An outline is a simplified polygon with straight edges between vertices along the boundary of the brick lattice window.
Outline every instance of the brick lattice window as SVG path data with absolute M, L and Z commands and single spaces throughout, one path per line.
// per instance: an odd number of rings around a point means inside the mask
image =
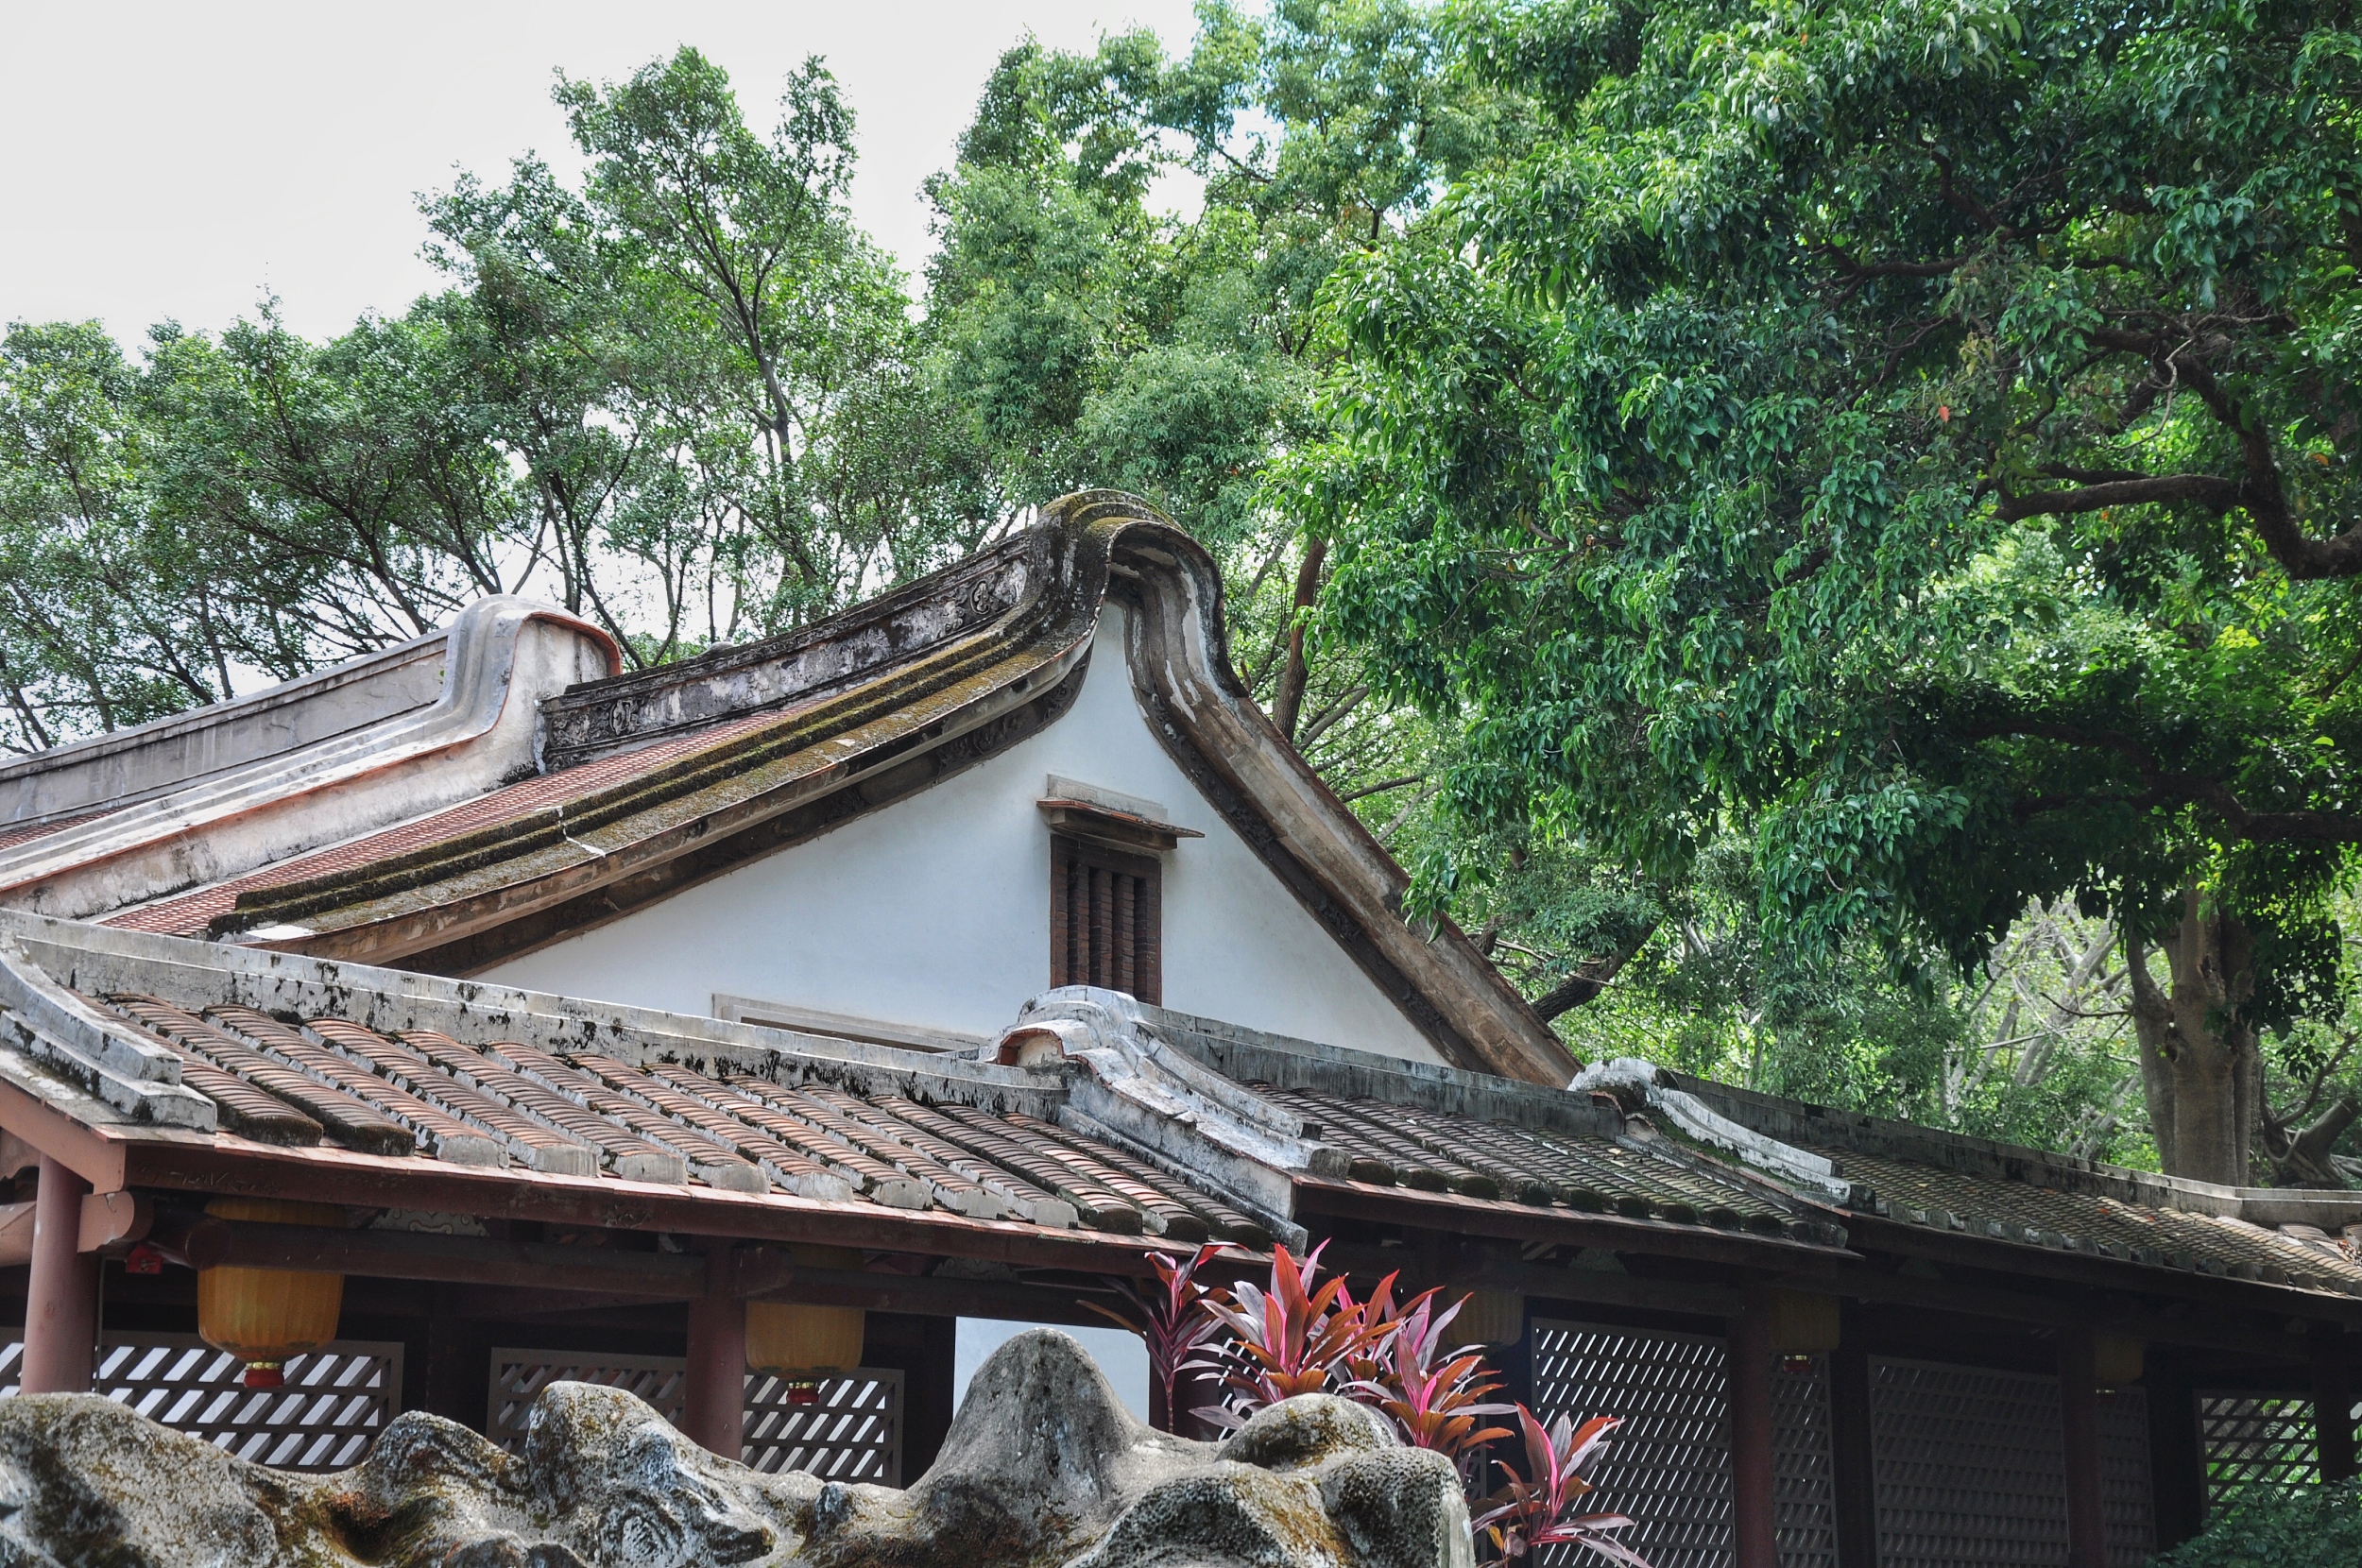
M 1161 1003 L 1160 863 L 1155 859 L 1061 834 L 1053 834 L 1051 862 L 1051 985 L 1090 985 L 1124 992 L 1152 1006 Z

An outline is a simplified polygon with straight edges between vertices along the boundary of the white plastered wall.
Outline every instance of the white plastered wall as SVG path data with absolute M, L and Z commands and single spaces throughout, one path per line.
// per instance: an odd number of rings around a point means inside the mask
M 1123 609 L 1104 609 L 1090 665 L 1074 707 L 1041 734 L 934 787 L 610 924 L 492 968 L 480 979 L 586 997 L 702 1014 L 723 995 L 971 1034 L 993 1034 L 1049 982 L 1048 831 L 1036 806 L 1051 774 L 1161 803 L 1171 822 L 1204 832 L 1164 858 L 1164 1006 L 1260 1030 L 1431 1063 L 1441 1056 L 1206 801 L 1159 744 L 1138 707 L 1123 663 Z

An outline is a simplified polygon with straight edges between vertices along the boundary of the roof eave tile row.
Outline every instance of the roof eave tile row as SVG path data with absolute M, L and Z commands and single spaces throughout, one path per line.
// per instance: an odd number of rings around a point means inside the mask
M 484 1167 L 515 1166 L 540 1175 L 704 1187 L 756 1196 L 776 1189 L 829 1204 L 861 1202 L 903 1212 L 940 1209 L 967 1219 L 1195 1243 L 1212 1238 L 1262 1247 L 1272 1236 L 1263 1223 L 1135 1157 L 1042 1119 L 955 1103 L 926 1105 L 898 1096 L 868 1099 L 821 1085 L 787 1086 L 759 1076 L 710 1074 L 673 1063 L 642 1066 L 597 1051 L 559 1055 L 510 1040 L 475 1048 L 433 1030 L 383 1033 L 334 1016 L 287 1021 L 231 1003 L 193 1012 L 148 994 L 78 998 L 94 1011 L 170 1048 L 181 1061 L 184 1084 L 218 1105 L 224 1133 L 283 1147 L 336 1146 L 367 1156 Z

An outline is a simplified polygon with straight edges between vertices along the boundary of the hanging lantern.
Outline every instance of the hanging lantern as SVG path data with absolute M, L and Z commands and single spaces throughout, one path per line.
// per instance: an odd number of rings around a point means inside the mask
M 2144 1375 L 2145 1343 L 2138 1338 L 2114 1334 L 2098 1334 L 2094 1336 L 2096 1380 L 2100 1387 L 2114 1389 L 2139 1382 Z
M 1525 1297 L 1521 1294 L 1479 1289 L 1468 1292 L 1446 1336 L 1452 1340 L 1500 1346 L 1521 1343 L 1525 1335 Z
M 282 1387 L 285 1359 L 317 1349 L 335 1338 L 341 1308 L 343 1275 L 229 1266 L 200 1270 L 198 1275 L 198 1333 L 205 1342 L 246 1362 L 242 1382 L 251 1389 Z M 347 1223 L 346 1211 L 339 1205 L 278 1200 L 217 1199 L 207 1204 L 207 1214 L 221 1219 L 341 1228 Z
M 787 1403 L 809 1404 L 818 1401 L 818 1372 L 845 1371 L 860 1366 L 864 1348 L 865 1316 L 861 1308 L 794 1303 L 756 1301 L 747 1304 L 745 1342 L 747 1365 L 759 1371 L 788 1377 Z M 797 1245 L 793 1251 L 798 1267 L 859 1271 L 863 1263 L 858 1250 Z
M 1770 1348 L 1785 1356 L 1806 1356 L 1838 1350 L 1840 1341 L 1841 1317 L 1840 1299 L 1830 1295 L 1773 1288 L 1766 1293 L 1765 1309 L 1768 1315 Z

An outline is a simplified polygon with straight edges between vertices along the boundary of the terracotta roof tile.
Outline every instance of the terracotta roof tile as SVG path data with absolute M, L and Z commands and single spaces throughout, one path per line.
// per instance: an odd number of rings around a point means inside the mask
M 601 1167 L 627 1179 L 671 1182 L 685 1181 L 693 1167 L 708 1184 L 744 1190 L 764 1190 L 761 1177 L 749 1167 L 743 1177 L 728 1171 L 730 1166 L 744 1166 L 726 1150 L 685 1149 L 670 1138 L 655 1139 L 517 1071 L 507 1064 L 435 1031 L 404 1031 L 395 1037 L 445 1073 L 494 1098 L 538 1122 L 596 1150 Z
M 1317 1137 L 1348 1154 L 1351 1179 L 1488 1201 L 1503 1197 L 1535 1207 L 1554 1206 L 1772 1235 L 1797 1234 L 1815 1240 L 1816 1222 L 1797 1219 L 1770 1195 L 1734 1173 L 1727 1176 L 1677 1150 L 1622 1137 L 1586 1136 L 1486 1122 L 1469 1116 L 1322 1093 L 1257 1085 L 1258 1092 L 1318 1125 Z
M 1847 1178 L 1874 1189 L 1878 1213 L 1907 1224 L 2231 1277 L 2362 1293 L 2362 1266 L 2337 1249 L 2312 1246 L 2298 1237 L 2240 1221 L 2132 1203 L 2099 1193 L 2072 1191 L 1853 1150 L 1829 1148 L 1820 1150 L 1840 1163 Z
M 569 804 L 707 747 L 724 745 L 763 726 L 792 719 L 801 708 L 792 707 L 752 714 L 634 751 L 604 757 L 575 767 L 506 785 L 479 797 L 346 843 L 284 861 L 191 893 L 137 907 L 105 918 L 100 924 L 176 935 L 204 936 L 214 920 L 231 912 L 241 893 L 289 884 L 347 871 Z
M 171 1048 L 181 1064 L 181 1084 L 214 1101 L 219 1128 L 260 1142 L 286 1147 L 314 1147 L 320 1142 L 324 1130 L 317 1120 L 287 1102 L 238 1078 L 169 1035 L 145 1024 L 126 1011 L 94 997 L 77 994 L 79 1001 Z
M 378 1154 L 408 1154 L 416 1148 L 415 1132 L 378 1105 L 293 1063 L 276 1059 L 212 1023 L 149 996 L 123 995 L 110 998 L 114 1010 L 224 1071 L 290 1105 L 321 1125 L 335 1142 L 351 1148 Z
M 23 824 L 0 827 L 0 852 L 34 842 L 57 832 L 91 822 L 111 814 L 119 808 L 111 807 L 36 824 Z

